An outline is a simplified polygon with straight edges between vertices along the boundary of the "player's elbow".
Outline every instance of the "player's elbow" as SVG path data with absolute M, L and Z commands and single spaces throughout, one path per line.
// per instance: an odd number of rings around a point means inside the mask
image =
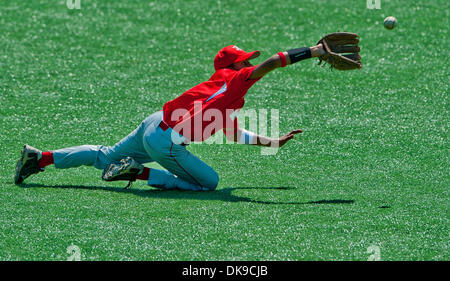
M 273 56 L 269 58 L 262 63 L 256 66 L 249 78 L 250 79 L 255 79 L 263 77 L 265 75 L 275 69 L 279 67 L 281 67 L 280 57 L 277 55 L 273 55 Z

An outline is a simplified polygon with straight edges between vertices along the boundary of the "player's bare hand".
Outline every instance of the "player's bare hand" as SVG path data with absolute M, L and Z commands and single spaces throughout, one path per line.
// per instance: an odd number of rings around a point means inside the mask
M 287 134 L 281 137 L 277 140 L 278 144 L 278 147 L 281 147 L 285 145 L 288 141 L 293 139 L 296 134 L 302 133 L 302 130 L 298 129 L 299 130 L 294 130 Z

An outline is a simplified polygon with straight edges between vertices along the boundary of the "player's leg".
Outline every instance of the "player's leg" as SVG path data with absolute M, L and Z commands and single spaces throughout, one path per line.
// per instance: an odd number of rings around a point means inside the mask
M 219 178 L 216 172 L 205 163 L 190 153 L 184 146 L 173 144 L 169 130 L 164 131 L 158 126 L 162 119 L 162 112 L 156 112 L 146 124 L 143 136 L 143 146 L 150 157 L 169 171 L 151 168 L 151 169 L 144 167 L 131 158 L 124 159 L 118 164 L 115 163 L 108 166 L 104 171 L 102 178 L 107 181 L 124 180 L 128 180 L 132 181 L 136 179 L 148 180 L 148 184 L 155 187 L 167 189 L 200 190 L 214 190 L 217 186 Z
M 144 147 L 143 142 L 143 135 L 146 128 L 155 122 L 155 118 L 157 119 L 158 114 L 154 113 L 148 117 L 132 132 L 127 136 L 118 142 L 113 146 L 109 148 L 107 156 L 110 160 L 108 164 L 113 163 L 119 163 L 121 159 L 124 159 L 128 157 L 132 157 L 136 162 L 141 164 L 153 161 L 149 156 Z M 102 167 L 102 169 L 106 167 Z
M 169 171 L 145 167 L 135 161 L 130 157 L 123 159 L 117 164 L 110 164 L 104 171 L 102 178 L 107 181 L 125 180 L 134 181 L 137 179 L 146 180 L 150 186 L 165 189 L 176 189 L 198 191 L 214 190 L 217 186 L 219 179 L 217 174 L 212 168 L 196 157 L 188 152 L 188 156 L 183 158 L 181 157 L 166 159 L 158 158 L 157 162 Z
M 117 163 L 122 159 L 129 156 L 133 157 L 138 163 L 145 163 L 153 161 L 149 156 L 145 150 L 142 143 L 142 138 L 143 130 L 152 118 L 149 117 L 141 123 L 142 124 L 126 137 L 111 147 L 99 145 L 86 145 L 70 147 L 51 151 L 43 152 L 26 144 L 22 150 L 21 157 L 16 166 L 15 183 L 20 184 L 28 177 L 33 174 L 43 171 L 46 166 L 54 164 L 56 168 L 63 169 L 77 167 L 84 165 L 89 166 L 93 166 L 99 169 L 103 169 L 112 163 Z
M 21 156 L 16 166 L 15 181 L 16 185 L 22 183 L 25 179 L 33 174 L 44 171 L 46 166 L 54 164 L 55 168 L 64 169 L 78 167 L 84 165 L 89 166 L 93 166 L 99 169 L 104 169 L 106 166 L 115 161 L 120 161 L 121 156 L 115 155 L 110 147 L 99 145 L 86 145 L 70 147 L 56 150 L 43 152 L 35 148 L 28 145 L 25 145 L 22 151 Z
M 144 147 L 152 159 L 168 170 L 150 169 L 148 184 L 152 186 L 161 187 L 168 189 L 177 188 L 187 190 L 214 190 L 217 186 L 219 179 L 218 174 L 208 165 L 188 151 L 185 146 L 174 144 L 171 137 L 171 129 L 164 131 L 158 126 L 146 129 L 144 137 Z
M 189 183 L 190 188 L 183 188 L 183 186 L 177 187 L 182 189 L 203 190 L 214 190 L 217 186 L 219 181 L 219 177 L 216 171 L 211 167 L 187 150 L 186 147 L 178 145 L 172 143 L 167 153 L 165 153 L 158 155 L 153 154 L 153 156 L 159 164 L 169 171 L 150 170 L 149 185 L 159 185 L 165 178 L 170 177 L 182 182 Z
M 106 146 L 98 145 L 80 145 L 82 146 L 77 146 L 60 149 L 53 151 L 53 155 L 55 168 L 60 169 L 64 169 L 78 167 L 83 166 L 93 166 L 99 169 L 103 169 L 109 164 L 115 160 L 112 153 L 110 152 L 111 148 Z

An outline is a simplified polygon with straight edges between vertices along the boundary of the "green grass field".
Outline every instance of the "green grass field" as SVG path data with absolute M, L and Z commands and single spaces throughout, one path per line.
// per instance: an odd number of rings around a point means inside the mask
M 0 3 L 0 202 L 0 260 L 67 260 L 69 245 L 79 246 L 82 260 L 368 260 L 371 246 L 379 247 L 382 260 L 449 260 L 449 93 L 448 34 L 449 2 L 444 0 L 417 1 L 401 0 L 381 0 L 381 10 L 366 8 L 366 0 L 248 1 L 231 0 L 213 1 L 174 0 L 170 1 L 119 1 L 81 0 L 81 10 L 68 10 L 65 1 L 30 1 L 8 0 Z M 91 167 L 63 170 L 48 167 L 46 172 L 31 177 L 20 187 L 13 184 L 15 164 L 25 143 L 46 150 L 84 144 L 112 145 L 133 130 L 143 119 L 186 90 L 210 77 L 214 70 L 213 59 L 219 49 L 233 43 L 248 51 L 258 49 L 262 54 L 257 63 L 282 50 L 313 45 L 325 34 L 336 30 L 356 32 L 361 36 L 363 70 L 343 72 L 317 67 L 317 60 L 308 60 L 270 73 L 249 90 L 244 109 L 279 109 L 281 134 L 300 127 L 305 132 L 272 156 L 261 155 L 260 148 L 240 145 L 192 144 L 188 149 L 217 170 L 221 179 L 216 191 L 203 193 L 157 190 L 137 181 L 129 191 L 121 189 L 126 183 L 107 183 L 100 180 L 101 172 Z M 383 27 L 383 19 L 391 15 L 397 17 L 400 26 L 390 32 Z

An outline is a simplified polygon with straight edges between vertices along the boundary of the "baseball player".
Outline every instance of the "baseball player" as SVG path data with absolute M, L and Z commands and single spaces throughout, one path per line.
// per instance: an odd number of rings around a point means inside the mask
M 82 165 L 92 166 L 103 170 L 102 179 L 106 181 L 127 180 L 129 185 L 137 179 L 147 181 L 148 185 L 163 189 L 196 190 L 194 191 L 213 190 L 217 187 L 219 180 L 217 172 L 204 162 L 188 151 L 187 147 L 191 141 L 203 141 L 222 129 L 228 139 L 241 144 L 280 147 L 284 145 L 302 130 L 294 130 L 283 136 L 276 139 L 267 138 L 238 127 L 237 112 L 244 106 L 246 94 L 250 87 L 272 70 L 314 57 L 330 62 L 331 50 L 325 51 L 326 42 L 322 39 L 316 46 L 304 47 L 277 53 L 254 67 L 249 61 L 259 56 L 259 51 L 247 52 L 233 45 L 225 47 L 218 52 L 214 61 L 215 72 L 208 81 L 201 83 L 174 99 L 164 104 L 162 110 L 154 113 L 148 117 L 131 133 L 113 146 L 93 145 L 84 145 L 43 152 L 28 145 L 24 146 L 21 156 L 16 166 L 15 183 L 20 184 L 32 174 L 44 171 L 45 167 L 52 164 L 59 169 L 78 167 Z M 158 162 L 165 170 L 144 167 L 143 163 Z

